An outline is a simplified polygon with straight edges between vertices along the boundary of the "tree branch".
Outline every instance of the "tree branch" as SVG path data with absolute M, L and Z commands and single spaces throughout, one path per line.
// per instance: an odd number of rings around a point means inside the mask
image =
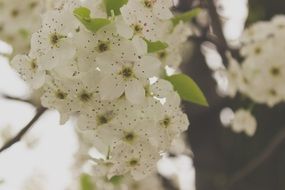
M 1 96 L 6 99 L 11 100 L 22 102 L 32 104 L 33 106 L 33 102 L 32 101 L 28 99 L 24 99 L 16 97 L 14 97 L 7 95 L 6 96 L 5 94 Z
M 267 160 L 268 160 L 273 153 L 278 147 L 279 145 L 285 141 L 285 128 L 278 132 L 277 134 L 273 139 L 272 141 L 258 157 L 252 160 L 244 167 L 241 170 L 237 171 L 229 181 L 227 185 L 228 188 L 227 189 L 232 186 L 236 183 L 240 181 L 246 177 L 250 174 Z
M 219 14 L 217 12 L 216 5 L 215 5 L 213 0 L 207 0 L 208 6 L 208 10 L 210 17 L 212 25 L 211 23 L 211 25 L 213 29 L 214 34 L 215 34 L 220 41 L 221 42 L 221 46 L 226 50 L 230 48 L 229 47 L 227 43 L 226 39 L 223 32 L 223 27 L 220 18 Z
M 19 142 L 22 138 L 28 131 L 38 120 L 43 114 L 47 109 L 43 107 L 41 107 L 37 109 L 37 112 L 33 119 L 18 133 L 15 137 L 10 140 L 5 144 L 4 145 L 0 150 L 0 153 L 14 145 L 15 143 Z
M 239 54 L 239 50 L 230 48 L 224 35 L 223 30 L 222 21 L 221 23 L 220 17 L 217 11 L 216 4 L 215 6 L 214 0 L 206 0 L 206 3 L 207 7 L 211 22 L 211 26 L 213 30 L 213 32 L 216 37 L 216 38 L 210 36 L 208 40 L 209 40 L 216 45 L 217 49 L 221 56 L 226 66 L 228 65 L 229 61 L 226 55 L 226 52 L 229 51 L 233 57 L 239 61 L 241 60 L 241 56 Z

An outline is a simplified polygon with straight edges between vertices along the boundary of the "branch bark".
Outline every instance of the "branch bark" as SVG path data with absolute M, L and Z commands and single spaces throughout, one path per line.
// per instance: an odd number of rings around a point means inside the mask
M 277 148 L 284 142 L 285 142 L 285 128 L 278 132 L 277 134 L 270 143 L 260 155 L 252 160 L 244 167 L 241 170 L 237 171 L 229 181 L 226 189 L 228 189 L 235 184 L 245 178 L 249 175 L 260 166 L 269 159 Z
M 5 95 L 2 95 L 2 97 L 8 100 L 11 100 L 21 102 L 28 103 L 33 105 L 33 102 L 32 101 L 28 99 L 24 99 L 16 97 L 14 97 L 7 95 L 3 94 Z
M 223 26 L 219 15 L 217 11 L 217 8 L 214 2 L 214 0 L 206 0 L 206 3 L 207 7 L 211 22 L 211 26 L 213 30 L 213 32 L 216 37 L 216 39 L 212 37 L 209 38 L 211 42 L 213 42 L 217 47 L 218 51 L 220 54 L 223 60 L 225 65 L 227 66 L 229 62 L 228 57 L 227 59 L 226 53 L 227 51 L 230 52 L 233 57 L 239 61 L 242 59 L 239 53 L 239 50 L 237 49 L 232 49 L 228 44 L 223 31 Z
M 18 133 L 15 137 L 10 140 L 5 144 L 4 145 L 0 150 L 0 154 L 1 153 L 12 146 L 16 143 L 20 141 L 22 138 L 29 130 L 38 120 L 43 114 L 47 109 L 43 107 L 41 107 L 37 109 L 37 113 L 36 114 L 30 122 Z

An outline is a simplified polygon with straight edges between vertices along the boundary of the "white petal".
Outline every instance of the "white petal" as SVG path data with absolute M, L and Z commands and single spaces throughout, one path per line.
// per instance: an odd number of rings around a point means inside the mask
M 119 34 L 123 37 L 127 39 L 129 39 L 133 36 L 133 32 L 132 28 L 128 26 L 126 22 L 125 22 L 121 16 L 119 16 L 116 20 L 116 26 L 118 34 Z
M 137 36 L 135 36 L 132 40 L 132 42 L 136 50 L 136 51 L 139 55 L 143 55 L 147 54 L 147 44 L 141 37 Z
M 118 78 L 116 79 L 112 77 L 105 77 L 100 83 L 100 95 L 103 100 L 113 100 L 120 97 L 123 93 L 125 89 L 123 82 L 121 78 L 119 80 Z
M 145 98 L 145 91 L 143 87 L 142 82 L 141 84 L 138 80 L 134 80 L 130 82 L 129 82 L 127 87 L 125 91 L 126 98 L 132 103 L 135 104 L 139 104 L 143 103 L 143 102 Z
M 151 56 L 145 56 L 140 59 L 140 60 L 135 66 L 134 68 L 136 72 L 140 77 L 147 78 L 153 77 L 158 75 L 160 71 L 160 65 L 161 63 L 158 58 Z
M 169 19 L 173 17 L 173 15 L 169 8 L 170 7 L 165 5 L 166 2 L 164 1 L 158 1 L 158 2 L 154 4 L 153 11 L 154 9 L 154 14 L 159 18 L 163 20 Z

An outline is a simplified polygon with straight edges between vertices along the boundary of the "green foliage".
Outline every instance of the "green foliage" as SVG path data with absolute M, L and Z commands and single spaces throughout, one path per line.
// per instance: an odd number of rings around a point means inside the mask
M 123 178 L 123 176 L 113 176 L 110 180 L 111 183 L 115 186 L 119 185 L 121 182 Z
M 91 180 L 91 177 L 90 176 L 86 174 L 82 174 L 80 178 L 80 182 L 81 190 L 94 190 L 96 189 Z
M 172 21 L 175 27 L 178 23 L 179 24 L 180 21 L 185 22 L 191 21 L 192 19 L 198 15 L 201 11 L 201 9 L 200 8 L 196 8 L 194 9 L 189 11 L 181 14 L 176 15 L 173 19 L 172 17 Z
M 145 40 L 147 44 L 148 53 L 154 53 L 162 50 L 167 48 L 168 46 L 168 44 L 160 41 L 152 42 L 145 39 Z
M 73 12 L 75 17 L 89 30 L 93 32 L 96 32 L 101 28 L 111 23 L 111 21 L 107 19 L 101 18 L 95 18 L 95 19 L 90 17 L 90 10 L 88 8 L 82 7 L 78 7 L 80 8 L 76 8 Z
M 184 74 L 178 74 L 174 75 L 166 77 L 166 81 L 167 80 L 173 84 L 174 88 L 178 93 L 182 99 L 190 102 L 198 104 L 204 106 L 208 106 L 208 103 L 203 93 L 197 84 L 188 76 Z
M 107 11 L 108 16 L 112 16 L 112 12 L 114 12 L 115 15 L 119 15 L 121 14 L 120 9 L 123 5 L 127 4 L 128 0 L 104 0 L 106 9 Z

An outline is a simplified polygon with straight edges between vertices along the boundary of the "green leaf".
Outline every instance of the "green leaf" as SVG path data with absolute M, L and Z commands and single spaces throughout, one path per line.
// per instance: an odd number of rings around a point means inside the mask
M 117 186 L 122 182 L 123 176 L 119 176 L 121 175 L 117 176 L 113 176 L 110 180 L 110 181 L 113 185 Z
M 89 9 L 85 7 L 81 7 L 74 9 L 74 10 L 73 12 L 76 17 L 85 18 L 90 18 L 90 13 L 91 13 Z
M 80 180 L 81 190 L 95 190 L 95 188 L 91 180 L 91 177 L 90 176 L 86 174 L 82 174 L 80 178 Z
M 106 9 L 108 16 L 112 16 L 112 11 L 113 11 L 115 15 L 119 15 L 121 14 L 120 9 L 123 5 L 127 4 L 128 0 L 104 0 Z
M 88 8 L 84 7 L 75 8 L 73 12 L 75 17 L 89 30 L 93 32 L 96 32 L 101 28 L 111 23 L 111 21 L 107 19 L 103 18 L 95 18 L 95 19 L 90 17 L 90 10 Z
M 159 41 L 153 42 L 149 41 L 145 39 L 145 40 L 147 44 L 148 53 L 154 53 L 162 50 L 167 48 L 168 46 L 168 44 L 164 42 Z
M 192 10 L 181 14 L 177 15 L 173 18 L 172 17 L 172 22 L 174 25 L 175 27 L 178 23 L 179 24 L 180 21 L 185 22 L 191 21 L 192 19 L 198 15 L 201 11 L 201 9 L 200 8 L 196 8 Z
M 203 93 L 197 84 L 188 76 L 184 74 L 178 74 L 174 75 L 166 77 L 166 81 L 167 80 L 173 84 L 174 88 L 178 93 L 182 99 L 190 102 L 198 104 L 204 106 L 208 106 L 208 103 Z

